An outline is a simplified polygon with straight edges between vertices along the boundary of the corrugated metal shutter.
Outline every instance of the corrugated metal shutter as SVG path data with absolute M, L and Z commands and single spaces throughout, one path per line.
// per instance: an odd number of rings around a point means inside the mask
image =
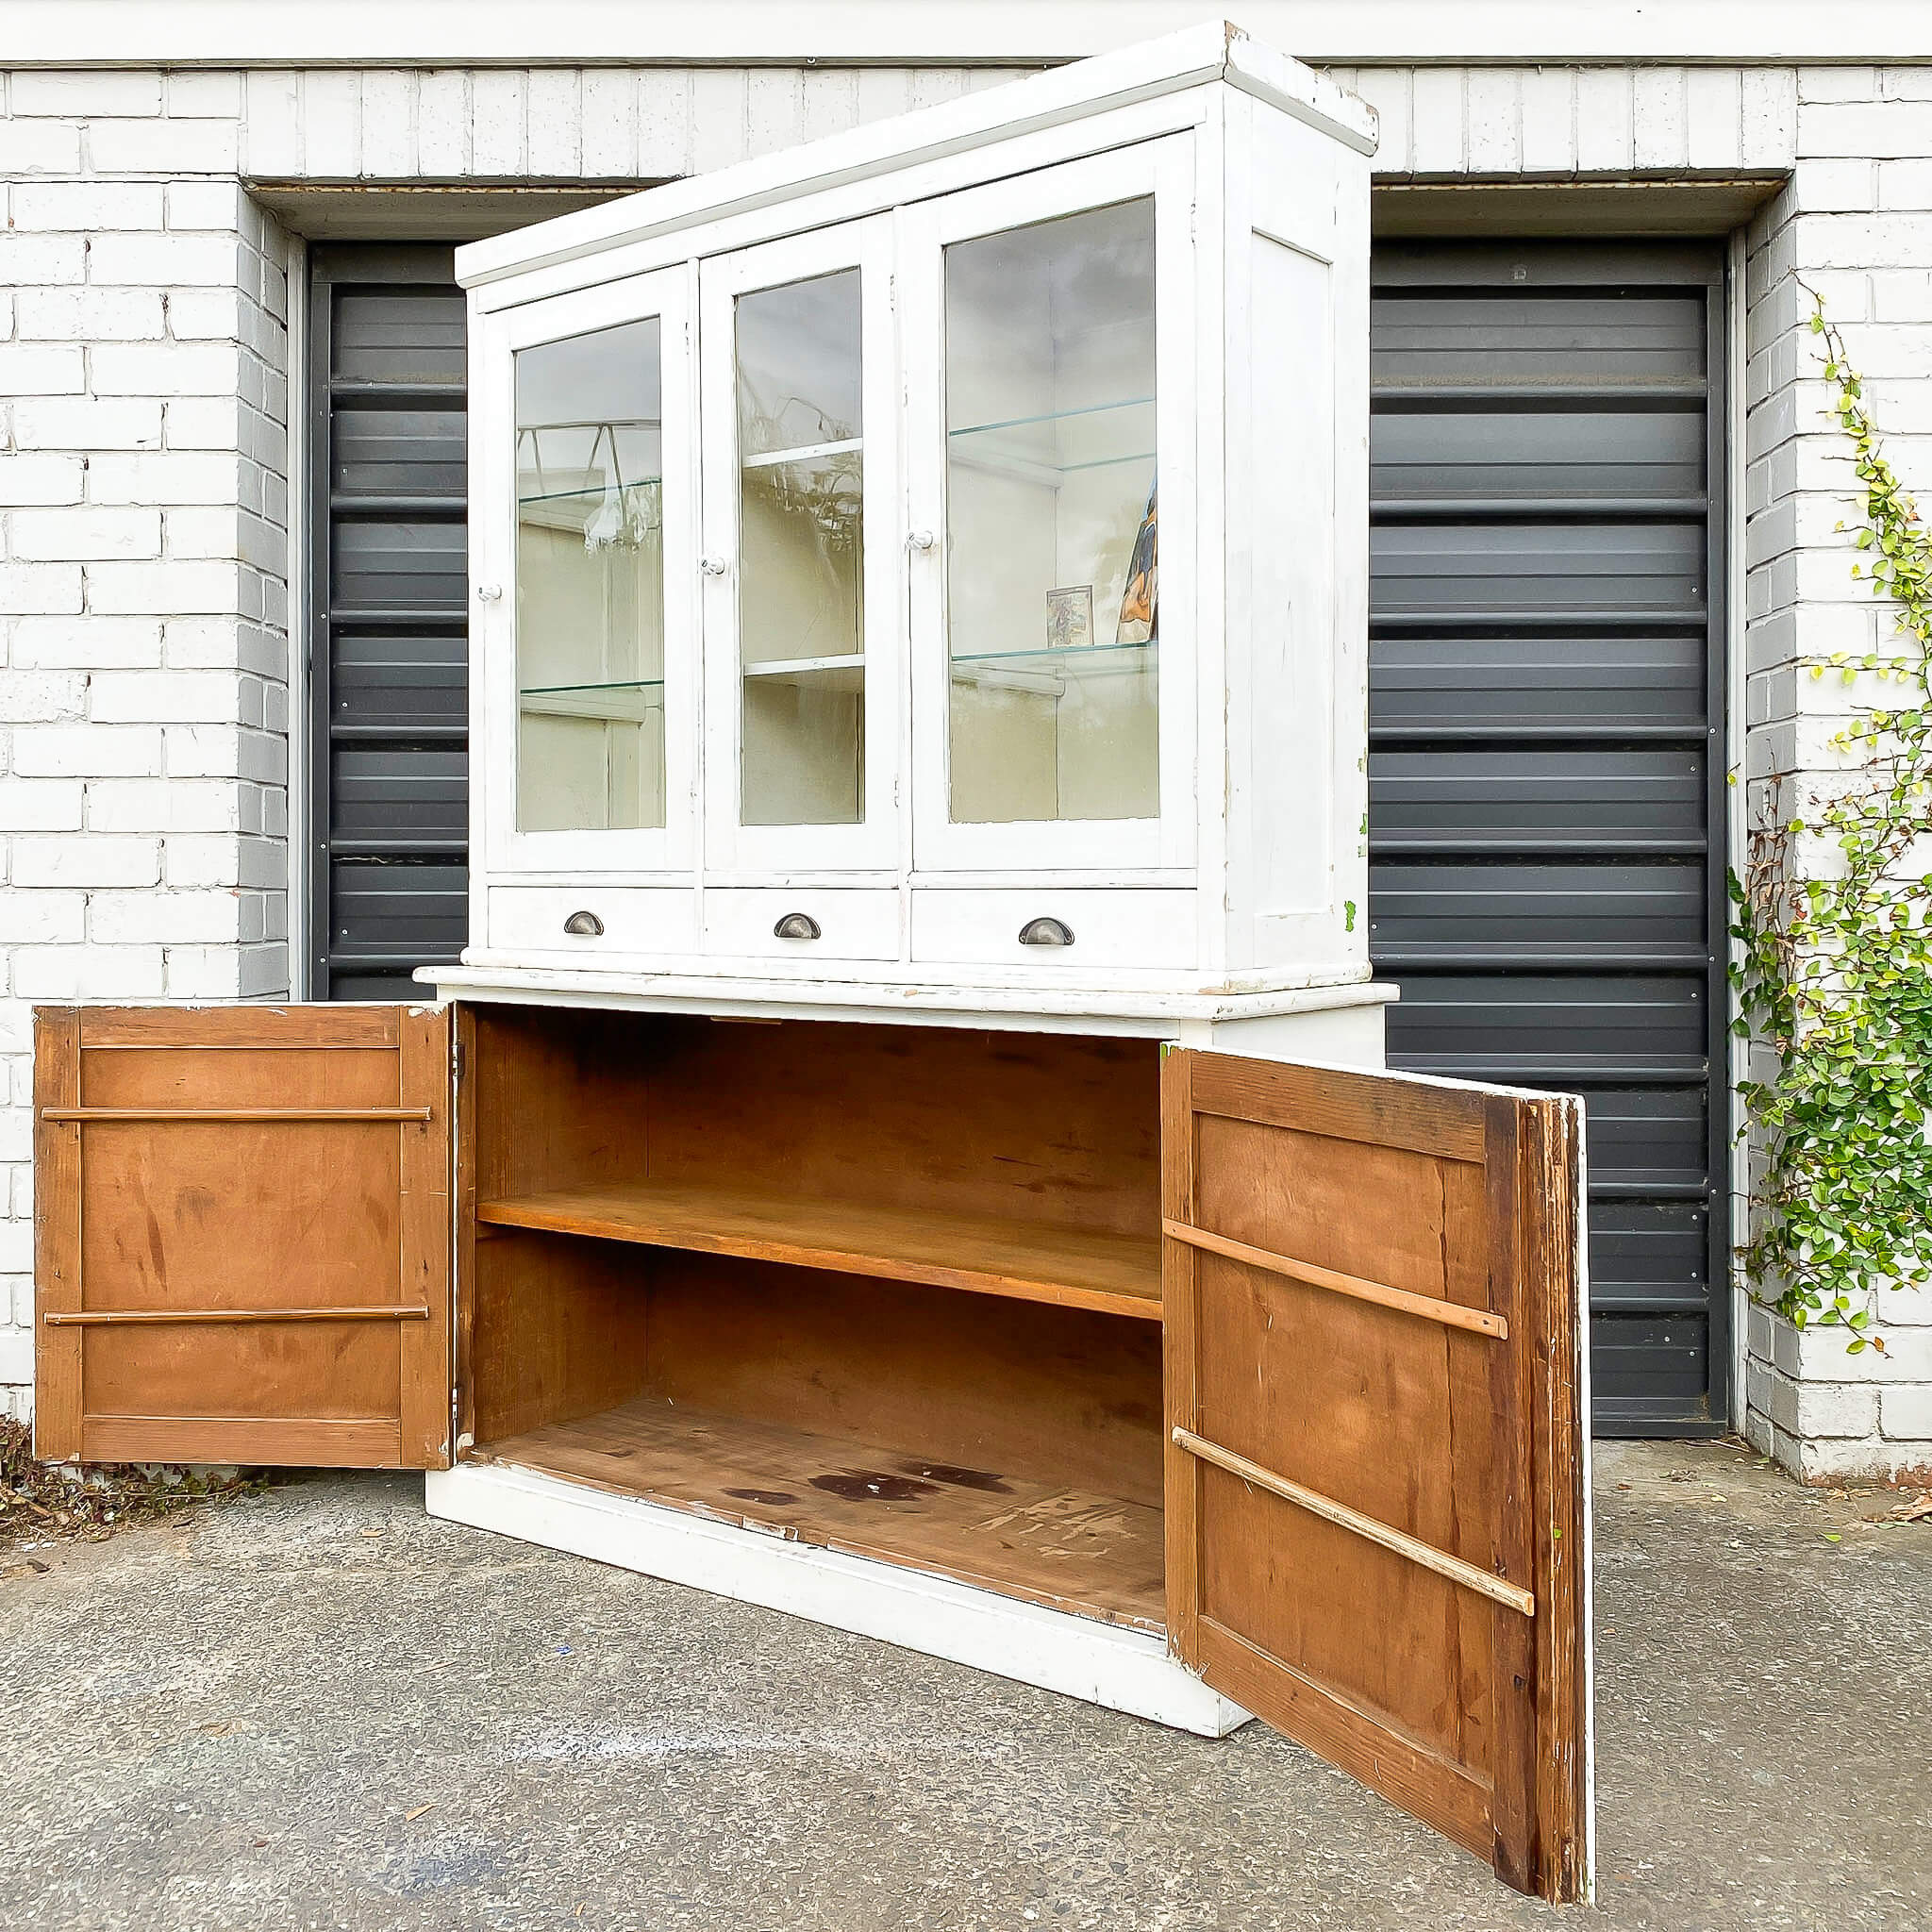
M 1722 447 L 1722 258 L 1715 247 L 1502 243 L 1378 247 L 1374 263 L 1371 765 L 1371 947 L 1378 973 L 1402 984 L 1389 1030 L 1391 1063 L 1417 1070 L 1581 1090 L 1589 1102 L 1593 1370 L 1599 1431 L 1683 1435 L 1720 1428 L 1728 1404 L 1723 917 Z
M 311 730 L 311 996 L 319 1000 L 409 997 L 415 966 L 454 959 L 464 941 L 467 917 L 467 693 L 465 312 L 448 248 L 344 243 L 309 250 Z

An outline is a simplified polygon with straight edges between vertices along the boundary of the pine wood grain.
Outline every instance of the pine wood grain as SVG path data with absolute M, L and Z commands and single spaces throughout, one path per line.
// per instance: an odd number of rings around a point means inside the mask
M 1162 1531 L 1159 1510 L 1106 1493 L 1032 1481 L 995 1470 L 961 1469 L 911 1449 L 748 1420 L 682 1404 L 647 1400 L 493 1443 L 488 1459 L 530 1468 L 733 1523 L 747 1523 L 817 1545 L 936 1573 L 1107 1622 L 1157 1630 L 1163 1626 Z
M 755 1189 L 675 1182 L 641 1181 L 480 1202 L 476 1218 L 486 1224 L 538 1229 L 857 1274 L 1158 1321 L 1161 1313 L 1159 1244 L 1152 1239 L 1069 1225 L 1004 1222 L 898 1207 L 770 1194 Z

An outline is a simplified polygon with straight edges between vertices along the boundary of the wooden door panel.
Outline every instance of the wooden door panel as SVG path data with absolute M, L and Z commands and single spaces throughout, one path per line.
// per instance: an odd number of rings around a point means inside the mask
M 1508 1882 L 1555 1899 L 1578 1896 L 1583 1880 L 1582 1474 L 1576 1210 L 1580 1110 L 1567 1099 L 1176 1052 L 1163 1061 L 1169 1623 L 1175 1651 L 1213 1685 L 1487 1858 Z
M 446 1012 L 349 1006 L 307 1008 L 48 1008 L 36 1013 L 37 1453 L 53 1459 L 182 1460 L 353 1466 L 443 1466 L 448 1460 L 450 1378 L 449 1035 Z

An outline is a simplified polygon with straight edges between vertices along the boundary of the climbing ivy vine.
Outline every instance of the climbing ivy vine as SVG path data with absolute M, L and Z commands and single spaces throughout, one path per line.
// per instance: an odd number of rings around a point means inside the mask
M 1762 1172 L 1753 1183 L 1753 1231 L 1740 1255 L 1753 1292 L 1798 1324 L 1844 1324 L 1851 1351 L 1885 1346 L 1870 1321 L 1874 1288 L 1886 1284 L 1924 1287 L 1932 1275 L 1932 1142 L 1926 1132 L 1926 1087 L 1932 1075 L 1932 542 L 1887 458 L 1840 335 L 1815 296 L 1811 324 L 1863 497 L 1852 571 L 1890 605 L 1897 635 L 1868 654 L 1842 654 L 1804 666 L 1813 679 L 1835 674 L 1848 686 L 1866 678 L 1878 702 L 1861 705 L 1834 741 L 1845 763 L 1783 817 L 1778 780 L 1750 833 L 1744 873 L 1730 876 L 1739 1034 L 1769 1058 L 1769 1070 L 1748 1068 L 1738 1088 L 1761 1146 Z

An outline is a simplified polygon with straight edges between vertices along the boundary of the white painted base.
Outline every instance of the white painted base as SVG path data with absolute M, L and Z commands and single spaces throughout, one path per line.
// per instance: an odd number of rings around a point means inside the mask
M 523 1469 L 492 1465 L 465 1465 L 426 1475 L 425 1503 L 430 1514 L 832 1625 L 1208 1737 L 1225 1737 L 1251 1714 L 1209 1689 L 1169 1655 L 1162 1638 L 1042 1607 L 952 1579 L 806 1544 Z

